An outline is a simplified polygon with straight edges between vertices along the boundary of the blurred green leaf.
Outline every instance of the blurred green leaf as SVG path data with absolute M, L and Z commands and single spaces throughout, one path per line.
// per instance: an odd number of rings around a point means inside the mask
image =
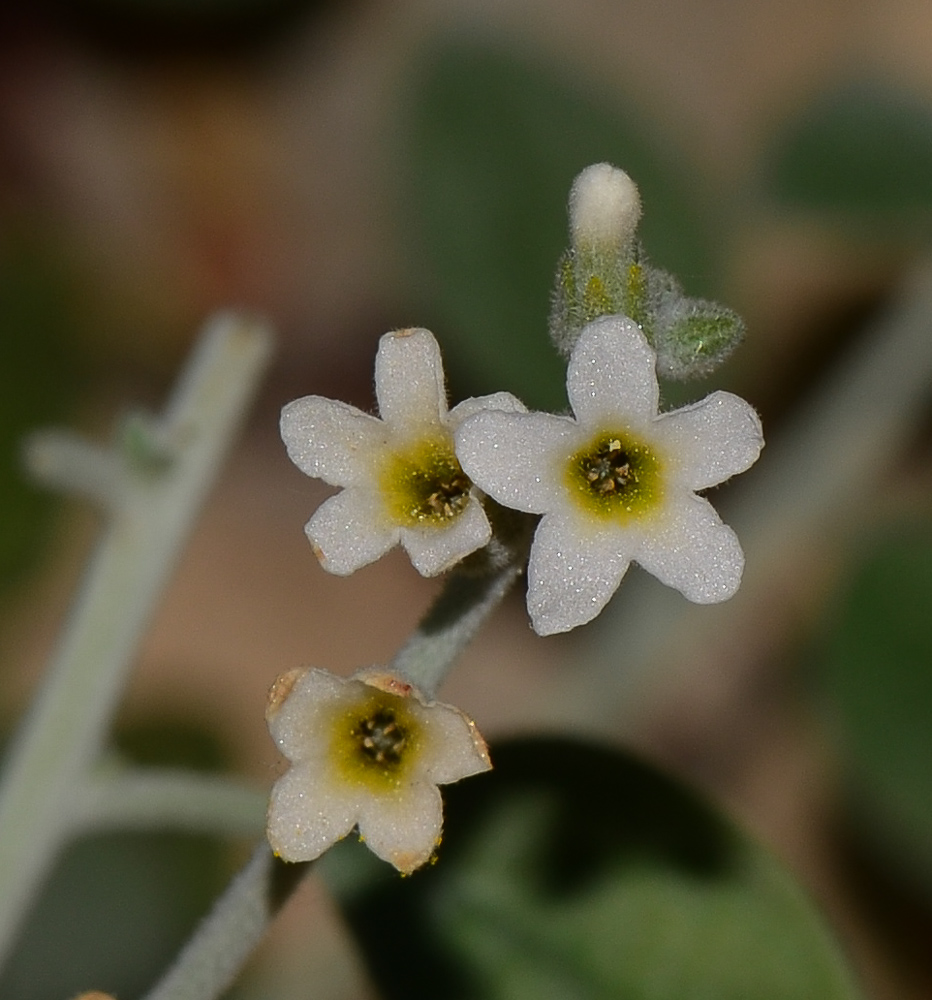
M 823 676 L 849 770 L 854 809 L 862 831 L 903 874 L 922 877 L 927 892 L 932 892 L 932 612 L 932 529 L 928 526 L 903 527 L 875 547 L 860 564 L 833 617 L 822 652 Z
M 771 194 L 781 200 L 807 208 L 839 213 L 871 225 L 884 224 L 886 235 L 891 225 L 928 232 L 932 211 L 932 105 L 908 92 L 871 79 L 858 79 L 836 87 L 816 97 L 797 119 L 788 123 L 776 138 L 767 177 Z
M 413 277 L 417 320 L 433 326 L 455 375 L 469 392 L 514 391 L 530 405 L 547 409 L 565 405 L 563 368 L 547 336 L 549 302 L 559 255 L 568 243 L 566 205 L 572 179 L 588 163 L 608 161 L 624 168 L 639 184 L 645 209 L 641 232 L 647 250 L 657 264 L 677 273 L 691 294 L 713 294 L 718 266 L 716 247 L 705 218 L 695 171 L 682 151 L 667 149 L 661 136 L 640 124 L 630 108 L 614 107 L 611 96 L 591 92 L 553 68 L 533 63 L 504 48 L 458 40 L 427 51 L 412 84 L 402 166 L 405 212 L 402 238 Z
M 37 551 L 52 508 L 52 498 L 26 481 L 20 458 L 21 440 L 30 429 L 63 420 L 81 387 L 81 374 L 68 327 L 65 285 L 61 275 L 44 257 L 21 245 L 0 246 L 0 589 L 8 585 L 27 567 Z
M 385 874 L 367 891 L 351 896 L 347 911 L 385 998 L 465 1000 L 617 1000 L 700 1000 L 850 1000 L 858 995 L 831 939 L 798 888 L 774 860 L 672 780 L 624 753 L 560 739 L 518 741 L 493 750 L 494 772 L 447 788 L 445 835 L 437 864 L 404 880 Z
M 160 833 L 125 833 L 82 838 L 65 852 L 25 929 L 22 943 L 0 977 L 0 995 L 6 1000 L 62 1000 L 88 989 L 103 989 L 119 997 L 140 997 L 159 977 L 222 887 L 224 869 L 219 841 L 206 836 Z
M 98 989 L 125 998 L 141 996 L 158 979 L 221 890 L 228 875 L 227 856 L 219 837 L 158 831 L 104 834 L 80 838 L 64 852 L 27 923 L 16 951 L 0 976 L 0 996 L 5 1000 L 63 1000 L 85 990 Z M 137 763 L 218 770 L 226 756 L 215 737 L 197 723 L 180 718 L 151 718 L 120 728 L 119 751 Z

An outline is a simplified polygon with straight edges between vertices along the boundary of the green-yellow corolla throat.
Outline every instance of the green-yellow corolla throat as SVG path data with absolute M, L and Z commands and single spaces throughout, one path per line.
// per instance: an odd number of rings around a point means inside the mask
M 423 742 L 422 727 L 412 714 L 405 699 L 386 692 L 375 690 L 363 702 L 340 710 L 333 719 L 330 744 L 331 755 L 342 779 L 349 784 L 366 787 L 374 791 L 386 791 L 399 786 L 413 763 L 419 755 Z
M 655 451 L 629 432 L 611 430 L 598 434 L 585 446 L 570 457 L 566 464 L 565 479 L 571 495 L 587 512 L 602 518 L 620 520 L 637 519 L 657 510 L 662 499 L 662 474 L 660 461 Z
M 452 441 L 441 436 L 424 439 L 403 450 L 396 451 L 387 456 L 379 478 L 379 484 L 391 517 L 397 523 L 410 527 L 426 525 L 444 526 L 464 510 L 468 502 L 472 483 L 462 470 L 453 450 Z

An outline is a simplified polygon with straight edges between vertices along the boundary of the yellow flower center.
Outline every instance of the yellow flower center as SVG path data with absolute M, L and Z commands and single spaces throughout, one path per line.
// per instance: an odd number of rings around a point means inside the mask
M 401 785 L 405 774 L 417 757 L 422 744 L 421 727 L 410 711 L 404 698 L 373 688 L 365 701 L 342 710 L 335 716 L 330 746 L 332 759 L 344 781 L 356 786 L 364 786 L 375 792 L 391 790 Z
M 440 436 L 421 440 L 406 450 L 394 452 L 387 457 L 380 476 L 380 486 L 391 516 L 396 522 L 409 527 L 433 524 L 441 527 L 462 512 L 468 502 L 472 484 L 461 468 L 449 439 Z
M 661 463 L 652 449 L 627 431 L 609 431 L 600 433 L 586 446 L 570 457 L 566 467 L 566 482 L 572 495 L 588 512 L 601 517 L 619 519 L 640 518 L 656 508 L 662 498 Z

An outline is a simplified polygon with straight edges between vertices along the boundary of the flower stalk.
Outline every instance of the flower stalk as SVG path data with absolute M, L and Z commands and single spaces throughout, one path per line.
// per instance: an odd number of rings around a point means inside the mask
M 452 573 L 444 589 L 418 627 L 398 652 L 390 665 L 392 671 L 415 686 L 427 697 L 432 698 L 455 661 L 523 572 L 526 554 L 522 549 L 520 556 L 516 554 L 512 559 L 482 575 L 472 575 L 461 571 Z
M 232 983 L 263 935 L 268 925 L 310 869 L 309 863 L 287 864 L 274 857 L 264 839 L 256 847 L 248 863 L 231 883 L 181 952 L 175 964 L 146 996 L 144 1000 L 212 1000 L 221 996 Z

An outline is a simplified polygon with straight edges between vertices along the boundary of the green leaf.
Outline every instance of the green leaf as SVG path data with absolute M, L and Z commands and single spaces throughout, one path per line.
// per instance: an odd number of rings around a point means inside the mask
M 402 242 L 413 277 L 414 314 L 437 334 L 449 364 L 468 392 L 514 391 L 531 406 L 549 408 L 565 405 L 563 367 L 547 337 L 549 302 L 558 260 L 568 243 L 566 205 L 574 175 L 589 163 L 608 161 L 627 170 L 640 187 L 645 212 L 640 234 L 653 259 L 699 286 L 689 291 L 714 292 L 716 256 L 700 202 L 695 175 L 682 152 L 666 149 L 658 136 L 641 127 L 631 109 L 619 108 L 548 67 L 520 58 L 513 52 L 477 42 L 447 42 L 428 53 L 413 77 L 409 118 L 403 131 L 402 179 L 405 210 Z
M 468 1000 L 616 1000 L 700 1000 L 849 1000 L 858 995 L 833 943 L 803 895 L 773 858 L 669 778 L 622 752 L 557 739 L 518 741 L 493 750 L 494 772 L 445 789 L 446 829 L 437 864 L 406 879 L 385 875 L 367 891 L 352 894 L 347 910 L 385 998 Z
M 862 833 L 900 872 L 922 880 L 927 892 L 932 892 L 932 614 L 932 528 L 916 525 L 901 528 L 881 541 L 863 560 L 842 598 L 825 639 L 821 669 L 849 772 L 853 808 Z
M 67 849 L 25 927 L 21 944 L 0 976 L 0 995 L 6 1000 L 61 1000 L 93 987 L 121 997 L 142 996 L 173 958 L 224 883 L 222 844 L 214 837 L 164 833 L 117 833 L 79 839 Z
M 768 180 L 771 193 L 781 200 L 807 208 L 840 213 L 869 224 L 895 225 L 928 231 L 932 209 L 932 105 L 909 93 L 870 79 L 858 79 L 836 87 L 816 98 L 795 121 L 789 123 L 776 140 Z

